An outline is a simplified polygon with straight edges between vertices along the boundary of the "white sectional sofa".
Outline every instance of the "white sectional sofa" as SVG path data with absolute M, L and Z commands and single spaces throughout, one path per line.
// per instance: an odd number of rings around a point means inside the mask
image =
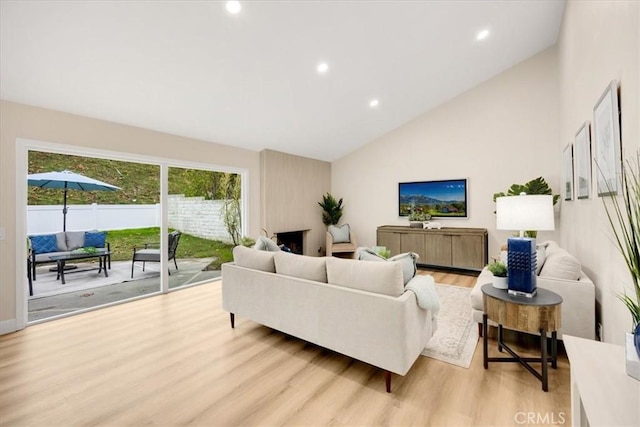
M 593 283 L 582 270 L 579 261 L 565 250 L 559 247 L 556 242 L 551 241 L 539 244 L 537 287 L 550 290 L 560 295 L 563 299 L 561 307 L 561 326 L 557 337 L 561 339 L 564 334 L 590 339 L 595 339 L 595 287 Z M 472 308 L 472 316 L 474 321 L 478 322 L 481 335 L 483 308 L 483 301 L 481 287 L 486 284 L 492 283 L 493 276 L 485 266 L 479 276 L 470 295 Z
M 405 375 L 421 353 L 435 329 L 432 312 L 418 307 L 415 293 L 409 291 L 405 292 L 402 267 L 398 262 L 377 262 L 349 260 L 330 257 L 312 257 L 281 252 L 270 252 L 238 246 L 234 250 L 234 262 L 222 265 L 222 308 L 230 313 L 231 327 L 235 327 L 235 315 L 246 317 L 256 322 L 375 366 L 385 370 L 386 392 L 390 392 L 391 373 Z M 418 276 L 410 280 L 423 281 L 428 276 Z

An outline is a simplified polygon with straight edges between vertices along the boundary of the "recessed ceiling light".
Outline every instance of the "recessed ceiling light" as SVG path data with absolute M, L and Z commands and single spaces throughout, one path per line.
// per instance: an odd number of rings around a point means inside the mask
M 369 102 L 369 106 L 372 108 L 375 108 L 379 106 L 379 101 L 378 99 L 374 99 Z
M 477 40 L 482 40 L 489 36 L 489 30 L 486 29 L 479 32 L 476 37 Z
M 229 13 L 233 14 L 237 14 L 241 11 L 242 7 L 239 1 L 227 1 L 226 4 L 226 9 Z
M 319 63 L 317 67 L 317 72 L 321 74 L 323 74 L 327 72 L 329 67 L 327 63 L 323 62 L 321 63 Z

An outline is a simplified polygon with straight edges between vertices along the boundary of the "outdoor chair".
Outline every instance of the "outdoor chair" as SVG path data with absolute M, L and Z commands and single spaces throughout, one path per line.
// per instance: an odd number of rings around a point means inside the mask
M 142 271 L 145 271 L 145 266 L 146 262 L 160 262 L 160 248 L 152 248 L 150 244 L 145 244 L 143 248 L 139 249 L 135 247 L 134 248 L 132 263 L 131 279 L 133 278 L 135 262 L 143 262 Z M 178 268 L 176 258 L 176 252 L 181 235 L 180 231 L 174 231 L 169 233 L 168 246 L 168 261 L 173 260 L 177 271 Z M 170 276 L 170 269 L 169 274 Z

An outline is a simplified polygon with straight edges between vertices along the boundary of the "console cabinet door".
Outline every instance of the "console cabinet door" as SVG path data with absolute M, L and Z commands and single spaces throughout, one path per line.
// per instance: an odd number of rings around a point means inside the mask
M 377 246 L 383 246 L 390 250 L 392 256 L 401 253 L 400 248 L 401 248 L 400 239 L 400 233 L 385 231 L 378 230 L 377 235 Z
M 451 235 L 452 241 L 451 245 L 452 249 L 452 265 L 456 267 L 470 269 L 482 269 L 485 263 L 484 256 L 484 240 L 483 236 L 477 235 L 463 235 Z
M 400 249 L 401 253 L 412 252 L 418 254 L 419 258 L 417 262 L 425 262 L 426 252 L 426 246 L 425 235 L 421 233 L 410 233 L 405 234 L 401 234 L 400 243 Z
M 452 266 L 452 236 L 450 235 L 437 233 L 430 233 L 425 235 L 425 255 L 418 260 L 419 263 L 442 266 Z

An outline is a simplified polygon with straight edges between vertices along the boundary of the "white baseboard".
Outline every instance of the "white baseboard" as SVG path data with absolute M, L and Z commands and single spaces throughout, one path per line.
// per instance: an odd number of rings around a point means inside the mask
M 11 333 L 17 331 L 16 323 L 16 319 L 8 319 L 10 320 L 0 321 L 0 335 Z

